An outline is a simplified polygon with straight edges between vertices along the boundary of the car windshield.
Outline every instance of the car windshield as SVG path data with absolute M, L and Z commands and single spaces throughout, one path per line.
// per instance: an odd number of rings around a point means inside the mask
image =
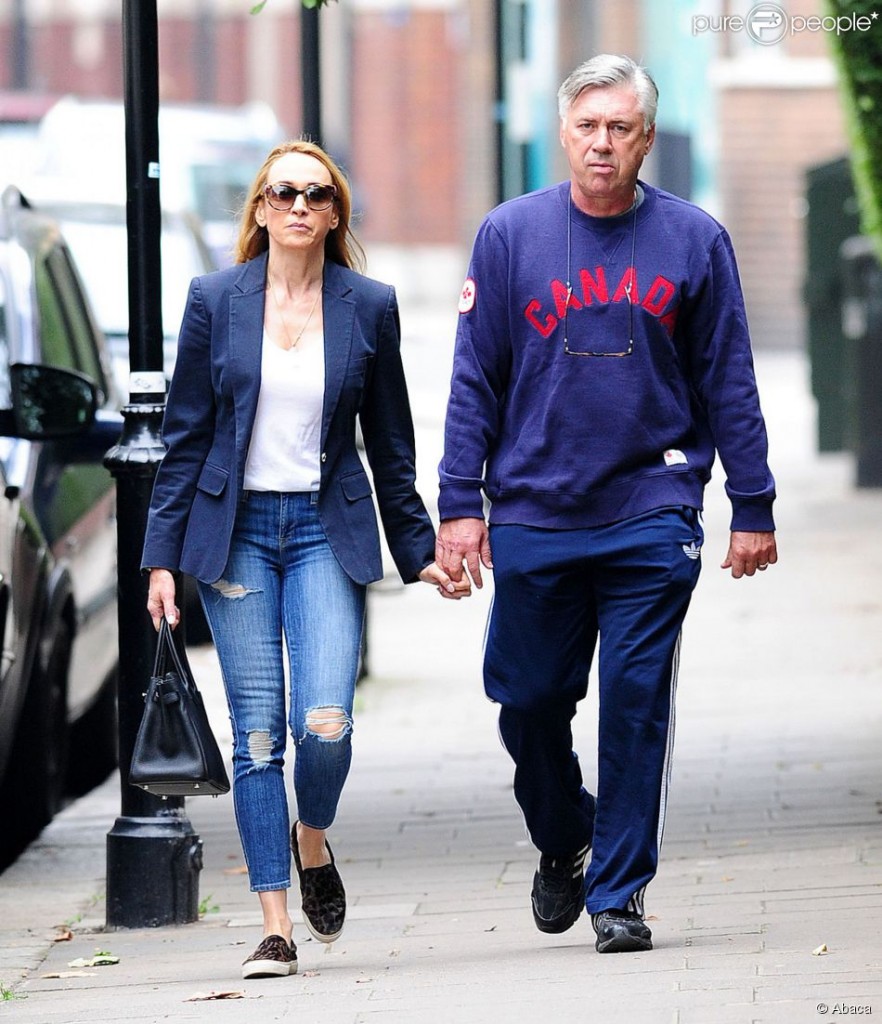
M 90 298 L 98 322 L 105 334 L 123 336 L 128 335 L 128 243 L 124 212 L 116 207 L 50 207 L 49 211 L 58 219 Z M 163 225 L 161 239 L 162 306 L 163 330 L 166 337 L 176 337 L 181 321 L 191 278 L 209 269 L 194 238 L 183 221 L 165 219 Z
M 224 221 L 233 230 L 256 172 L 262 162 L 263 154 L 260 150 L 244 153 L 225 153 L 221 161 L 209 163 L 196 163 L 190 168 L 193 204 L 195 210 L 203 221 Z

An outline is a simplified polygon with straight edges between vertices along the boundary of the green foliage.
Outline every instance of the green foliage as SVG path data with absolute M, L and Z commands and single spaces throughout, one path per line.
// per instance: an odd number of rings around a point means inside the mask
M 830 16 L 842 20 L 837 23 L 846 27 L 841 31 L 827 33 L 837 65 L 842 90 L 851 147 L 851 162 L 861 213 L 862 230 L 873 239 L 878 253 L 882 260 L 882 120 L 882 20 L 878 3 L 867 0 L 824 0 Z
M 212 902 L 213 894 L 208 894 L 199 902 L 198 913 L 200 918 L 205 916 L 208 913 L 215 913 L 219 912 L 220 908 L 218 904 Z

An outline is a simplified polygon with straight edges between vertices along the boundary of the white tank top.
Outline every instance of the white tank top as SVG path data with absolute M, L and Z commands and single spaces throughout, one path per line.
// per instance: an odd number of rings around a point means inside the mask
M 244 488 L 248 490 L 290 492 L 319 491 L 320 477 L 320 447 L 325 373 L 323 344 L 311 345 L 301 351 L 297 349 L 285 350 L 274 344 L 264 330 L 262 349 L 261 386 L 244 476 Z

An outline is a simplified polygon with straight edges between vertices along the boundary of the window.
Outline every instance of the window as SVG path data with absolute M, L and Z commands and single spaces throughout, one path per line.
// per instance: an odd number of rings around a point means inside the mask
M 64 247 L 55 246 L 42 258 L 38 259 L 36 267 L 36 286 L 44 361 L 63 368 L 78 370 L 91 378 L 106 397 L 108 392 L 107 384 L 96 346 L 93 325 L 67 251 Z

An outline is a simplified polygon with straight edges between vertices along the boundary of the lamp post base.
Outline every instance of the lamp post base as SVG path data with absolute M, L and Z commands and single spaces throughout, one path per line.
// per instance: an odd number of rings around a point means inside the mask
M 202 843 L 183 811 L 157 817 L 118 817 L 107 837 L 107 866 L 106 923 L 107 929 L 151 927 L 191 923 L 198 920 L 198 879 L 202 866 Z

